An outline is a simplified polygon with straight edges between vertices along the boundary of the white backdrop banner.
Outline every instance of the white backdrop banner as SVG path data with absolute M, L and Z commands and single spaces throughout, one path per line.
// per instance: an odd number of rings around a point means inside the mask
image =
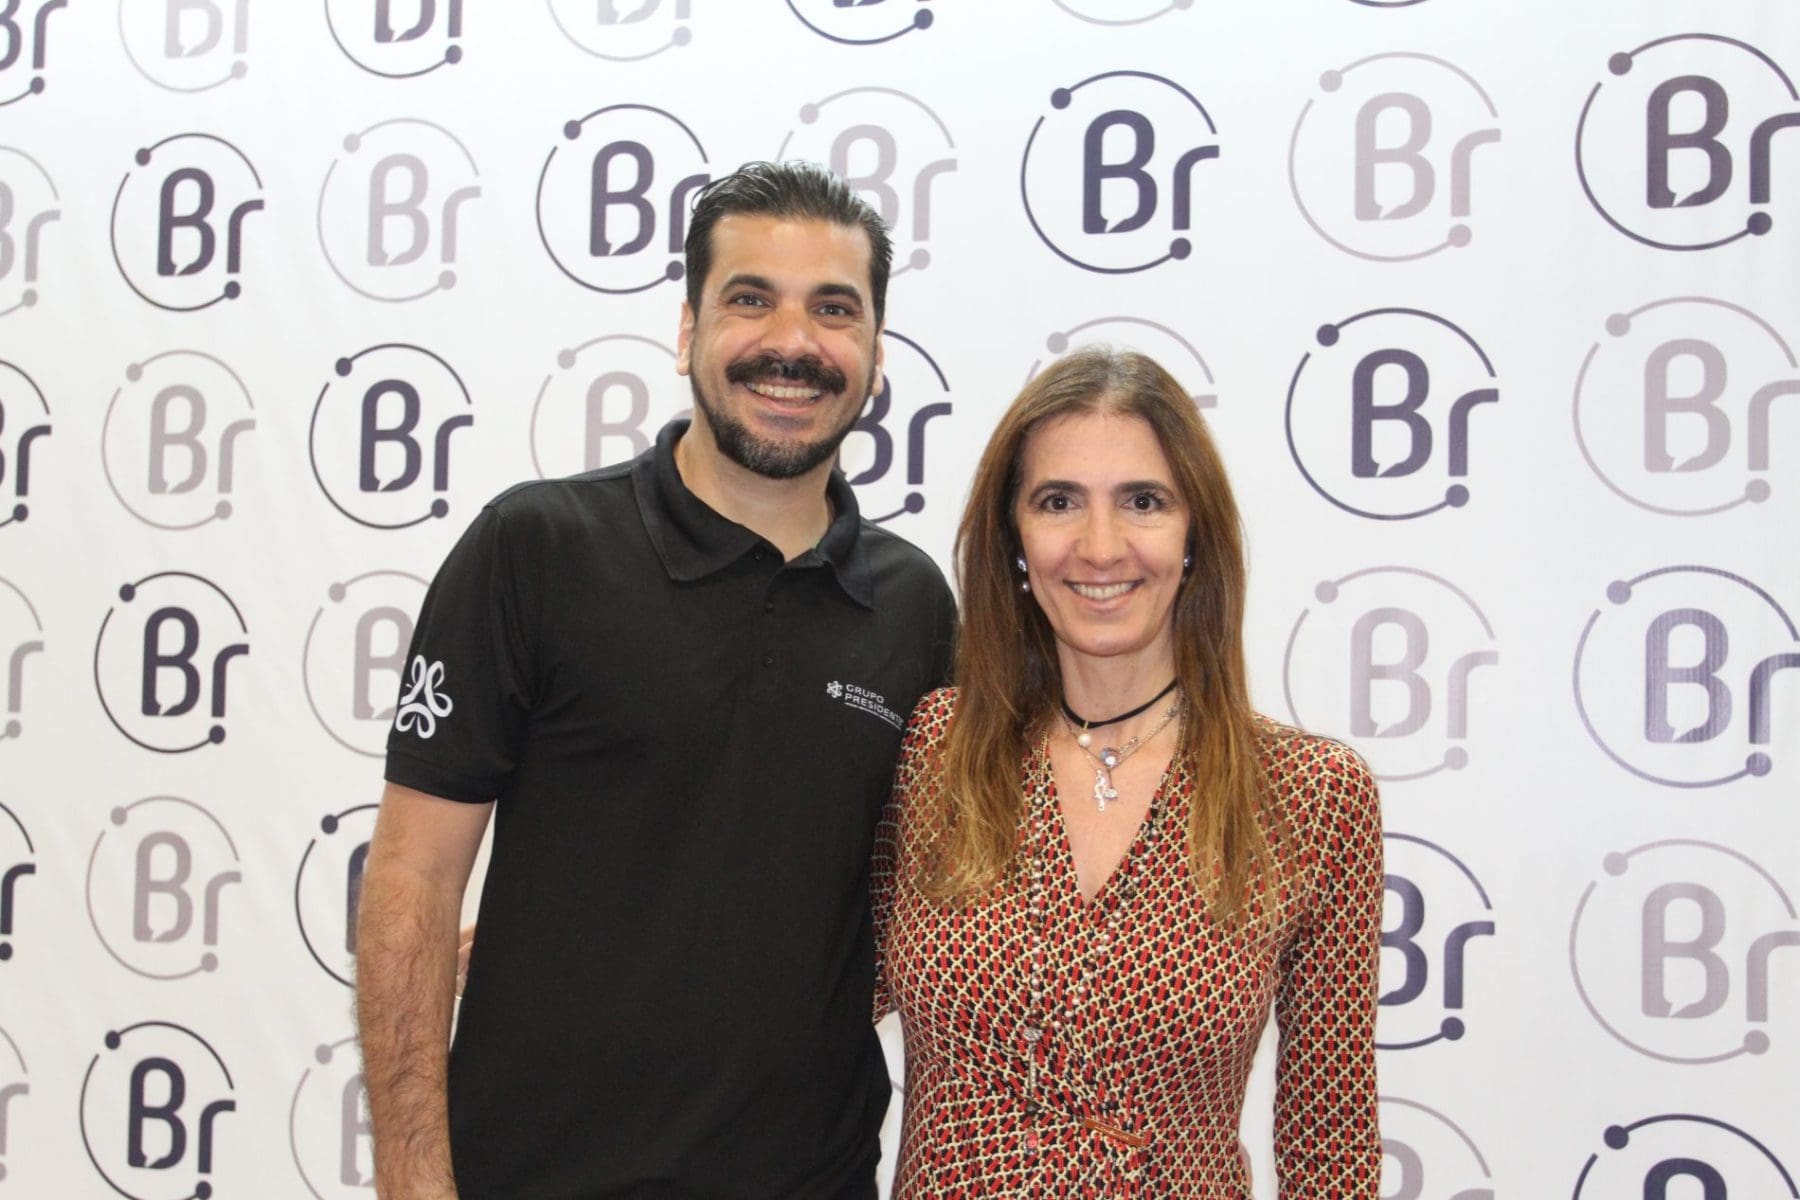
M 1800 1198 L 1800 359 L 1800 8 L 1787 0 L 1279 0 L 509 0 L 0 0 L 0 1197 L 370 1197 L 369 1143 L 350 1013 L 352 930 L 385 739 L 424 582 L 472 514 L 505 485 L 629 458 L 689 399 L 672 369 L 686 207 L 697 186 L 749 158 L 809 157 L 845 174 L 894 226 L 886 385 L 843 451 L 864 509 L 944 562 L 976 456 L 1003 405 L 1051 357 L 1096 339 L 1148 350 L 1188 386 L 1221 440 L 1250 526 L 1254 692 L 1265 712 L 1358 745 L 1383 780 L 1389 876 L 1379 1032 L 1387 1200 Z M 1268 1200 L 1266 1065 L 1245 1123 Z

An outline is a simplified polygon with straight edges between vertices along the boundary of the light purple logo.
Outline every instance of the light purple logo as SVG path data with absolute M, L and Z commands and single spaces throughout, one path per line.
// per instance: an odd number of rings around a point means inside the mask
M 125 969 L 142 978 L 163 981 L 185 979 L 218 970 L 227 933 L 226 911 L 243 879 L 238 849 L 225 823 L 202 805 L 177 796 L 157 795 L 113 808 L 89 853 L 85 886 L 87 909 L 93 929 L 105 951 Z
M 352 1200 L 370 1195 L 374 1185 L 372 1135 L 360 1058 L 354 1036 L 314 1048 L 313 1063 L 302 1072 L 289 1105 L 288 1133 L 293 1161 L 307 1192 L 317 1200 Z
M 61 198 L 53 179 L 36 159 L 15 147 L 0 146 L 0 317 L 37 303 L 43 264 L 44 233 L 62 217 Z
M 245 77 L 248 71 L 250 1 L 246 0 L 118 0 L 118 28 L 127 58 L 143 77 L 164 90 L 185 93 L 205 92 Z
M 678 386 L 673 349 L 657 339 L 630 333 L 610 333 L 560 351 L 538 389 L 529 421 L 530 452 L 537 478 L 558 478 L 629 460 L 648 449 L 658 429 L 669 420 L 689 414 L 688 389 Z
M 427 581 L 405 572 L 379 569 L 330 584 L 308 627 L 302 654 L 302 676 L 307 702 L 316 720 L 336 744 L 356 754 L 374 758 L 383 757 L 389 728 L 395 717 L 394 697 L 400 693 L 406 678 L 406 655 L 413 636 L 413 616 L 423 602 Z
M 127 512 L 146 525 L 171 532 L 194 529 L 233 516 L 242 439 L 256 429 L 254 404 L 242 377 L 223 360 L 200 350 L 175 349 L 126 366 L 123 383 L 113 391 L 102 425 L 102 468 L 110 490 Z
M 32 661 L 45 650 L 45 633 L 39 613 L 27 594 L 11 581 L 0 576 L 0 743 L 20 738 L 26 729 L 27 681 L 39 679 L 39 671 Z
M 1386 1094 L 1379 1101 L 1383 1165 L 1380 1195 L 1388 1200 L 1421 1200 L 1422 1196 L 1449 1197 L 1453 1200 L 1496 1200 L 1489 1163 L 1473 1138 L 1451 1117 L 1422 1103 Z
M 481 196 L 480 171 L 462 141 L 444 127 L 422 119 L 400 118 L 380 122 L 343 138 L 341 153 L 328 170 L 320 191 L 317 215 L 318 237 L 328 265 L 344 284 L 367 299 L 386 302 L 412 301 L 456 286 L 463 220 L 468 206 Z
M 1059 357 L 1076 349 L 1098 344 L 1134 350 L 1153 359 L 1172 374 L 1203 411 L 1216 407 L 1218 400 L 1216 380 L 1204 356 L 1183 333 L 1170 326 L 1146 317 L 1122 314 L 1092 318 L 1050 333 L 1045 340 L 1045 351 L 1050 358 Z M 1048 360 L 1039 358 L 1034 360 L 1026 375 L 1027 381 L 1038 373 Z
M 652 58 L 669 50 L 692 43 L 691 0 L 546 0 L 554 25 L 570 43 L 593 57 L 614 62 L 633 62 Z

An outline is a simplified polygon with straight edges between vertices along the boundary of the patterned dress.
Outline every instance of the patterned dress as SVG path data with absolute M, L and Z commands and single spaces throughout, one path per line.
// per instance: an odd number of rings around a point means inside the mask
M 931 764 L 955 706 L 953 689 L 923 697 L 908 728 L 892 802 L 876 838 L 874 899 L 880 974 L 877 1013 L 898 1007 L 906 1043 L 906 1103 L 895 1200 L 991 1197 L 1118 1197 L 1133 1200 L 1250 1200 L 1236 1150 L 1247 1075 L 1271 1004 L 1280 1028 L 1274 1143 L 1281 1200 L 1375 1200 L 1381 1166 L 1373 1040 L 1383 886 L 1381 828 L 1375 786 L 1362 760 L 1341 744 L 1264 723 L 1263 759 L 1292 831 L 1275 855 L 1288 880 L 1260 933 L 1215 923 L 1190 883 L 1184 810 L 1193 780 L 1178 763 L 1164 775 L 1137 838 L 1092 902 L 1081 897 L 1043 742 L 1022 765 L 1026 805 L 1016 868 L 990 897 L 959 908 L 927 900 L 913 884 L 934 835 L 923 818 L 938 777 Z

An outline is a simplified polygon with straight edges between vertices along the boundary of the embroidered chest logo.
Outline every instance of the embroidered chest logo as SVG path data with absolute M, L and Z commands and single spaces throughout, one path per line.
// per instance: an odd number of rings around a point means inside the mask
M 401 699 L 395 721 L 395 728 L 402 733 L 416 730 L 420 738 L 429 739 L 434 735 L 438 718 L 449 716 L 453 709 L 452 699 L 437 692 L 444 682 L 445 670 L 441 661 L 427 662 L 420 654 L 412 658 L 407 689 Z
M 897 730 L 904 730 L 905 719 L 888 706 L 883 695 L 857 685 L 833 680 L 826 684 L 825 691 L 831 699 L 853 709 L 873 715 Z

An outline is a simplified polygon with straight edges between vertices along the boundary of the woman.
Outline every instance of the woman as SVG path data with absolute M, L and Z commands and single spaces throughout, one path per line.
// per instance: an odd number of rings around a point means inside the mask
M 1380 1180 L 1373 1042 L 1382 886 L 1380 821 L 1372 778 L 1353 751 L 1258 718 L 1249 708 L 1241 641 L 1245 578 L 1237 512 L 1218 456 L 1191 400 L 1163 369 L 1139 354 L 1089 349 L 1059 360 L 1030 382 L 1000 422 L 982 458 L 955 546 L 964 614 L 953 689 L 929 694 L 914 711 L 875 857 L 880 1012 L 899 1007 L 907 1048 L 906 1108 L 895 1200 L 990 1196 L 1249 1197 L 1236 1139 L 1247 1073 L 1271 1002 L 1281 1029 L 1274 1134 L 1283 1200 L 1376 1197 Z

